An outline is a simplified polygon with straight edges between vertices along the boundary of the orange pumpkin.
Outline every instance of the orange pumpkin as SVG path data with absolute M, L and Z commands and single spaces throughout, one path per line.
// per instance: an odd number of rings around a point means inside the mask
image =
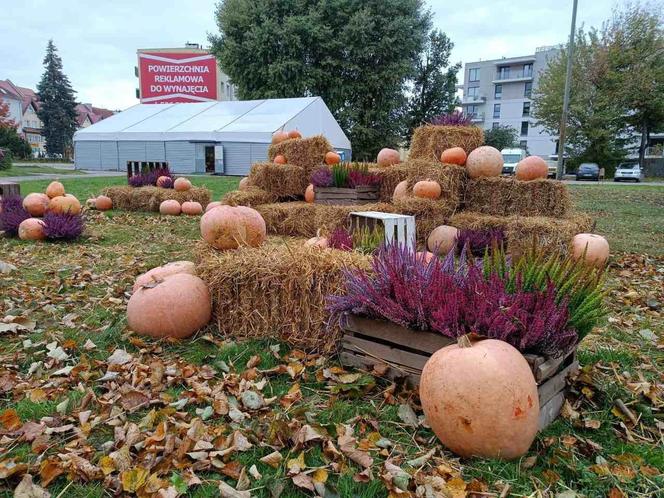
M 70 194 L 66 194 L 63 196 L 57 196 L 50 199 L 48 210 L 52 212 L 62 214 L 66 213 L 71 214 L 79 214 L 81 211 L 81 205 L 77 198 Z
M 408 181 L 406 180 L 402 180 L 404 181 L 399 182 L 395 188 L 393 194 L 393 199 L 392 197 L 393 202 L 399 199 L 404 198 L 408 196 Z
M 263 243 L 266 237 L 266 227 L 262 216 L 254 209 L 243 206 L 232 207 L 228 206 L 220 206 L 207 212 L 202 216 L 200 224 L 201 234 L 204 240 L 213 247 L 223 250 L 234 249 L 244 245 L 258 247 Z
M 202 205 L 198 202 L 192 201 L 187 201 L 182 203 L 181 208 L 181 213 L 187 215 L 199 215 L 203 213 Z
M 160 176 L 157 180 L 157 186 L 163 188 L 167 185 L 171 185 L 172 183 L 172 178 L 168 176 Z
M 212 306 L 209 288 L 202 279 L 186 273 L 178 273 L 164 278 L 139 288 L 131 297 L 127 306 L 127 319 L 129 328 L 137 333 L 159 338 L 170 337 L 179 339 L 188 337 L 208 323 L 211 317 Z
M 282 131 L 278 131 L 273 134 L 272 139 L 272 144 L 277 144 L 289 139 L 289 135 L 288 132 Z
M 170 200 L 165 200 L 161 203 L 159 208 L 160 214 L 165 215 L 172 215 L 176 216 L 181 214 L 181 205 L 177 200 L 169 199 Z
M 466 160 L 466 166 L 469 176 L 474 179 L 481 177 L 491 177 L 500 176 L 504 162 L 501 153 L 496 148 L 489 146 L 482 146 L 471 151 Z
M 450 164 L 463 165 L 466 163 L 467 155 L 464 149 L 460 147 L 455 147 L 444 150 L 441 155 L 441 162 L 446 164 Z
M 548 167 L 544 159 L 538 156 L 530 156 L 520 160 L 516 166 L 515 178 L 518 180 L 528 181 L 542 178 L 546 179 L 548 175 Z
M 102 195 L 99 195 L 95 200 L 95 208 L 101 211 L 104 211 L 112 209 L 113 205 L 112 199 L 106 196 Z
M 35 218 L 28 218 L 20 223 L 18 230 L 18 235 L 21 240 L 42 240 L 46 238 L 45 231 L 45 226 L 43 221 L 39 219 Z
M 52 181 L 47 187 L 45 193 L 48 197 L 52 199 L 52 198 L 65 195 L 65 189 L 63 184 L 58 181 Z
M 179 177 L 174 181 L 173 185 L 175 190 L 178 191 L 187 191 L 191 189 L 192 188 L 192 184 L 191 183 L 188 179 L 183 177 Z
M 326 153 L 325 158 L 325 163 L 328 165 L 332 165 L 337 164 L 341 162 L 341 156 L 335 152 L 331 151 Z
M 288 132 L 288 137 L 291 139 L 297 139 L 302 138 L 302 137 L 301 133 L 297 130 L 292 130 Z
M 213 201 L 215 202 L 210 202 L 206 207 L 205 212 L 207 212 L 216 207 L 223 205 L 220 201 Z
M 377 158 L 377 164 L 380 166 L 388 166 L 401 163 L 401 159 L 398 151 L 390 148 L 384 148 L 379 151 Z
M 472 457 L 512 459 L 517 458 L 527 452 L 538 430 L 539 406 L 537 386 L 529 365 L 521 353 L 506 342 L 490 339 L 470 342 L 467 336 L 460 338 L 459 343 L 442 348 L 432 355 L 423 368 L 419 390 L 422 405 L 428 424 L 442 443 L 455 453 L 463 457 Z
M 327 238 L 319 235 L 309 239 L 305 242 L 305 246 L 309 247 L 313 247 L 323 249 L 329 248 L 329 242 Z
M 46 194 L 38 193 L 30 193 L 24 198 L 23 202 L 23 206 L 26 211 L 32 216 L 40 217 L 44 215 L 49 206 L 50 202 L 49 198 Z
M 440 255 L 446 255 L 455 247 L 458 235 L 458 229 L 454 227 L 446 225 L 440 225 L 432 231 L 427 240 L 427 246 L 429 250 Z
M 282 165 L 287 163 L 285 156 L 284 156 L 280 154 L 280 155 L 275 156 L 275 157 L 273 161 L 274 164 L 280 164 Z
M 576 259 L 583 259 L 586 264 L 600 268 L 606 265 L 610 254 L 608 241 L 600 235 L 588 233 L 582 233 L 574 236 L 572 240 L 572 256 Z
M 438 182 L 431 180 L 427 179 L 427 180 L 418 181 L 413 187 L 413 195 L 417 197 L 430 199 L 435 200 L 441 197 L 441 188 Z
M 135 292 L 140 288 L 146 285 L 169 276 L 181 273 L 186 273 L 192 275 L 196 275 L 196 268 L 194 262 L 183 260 L 168 263 L 164 265 L 156 267 L 138 276 L 135 281 L 132 291 Z
M 315 200 L 315 192 L 313 184 L 309 184 L 305 191 L 304 198 L 305 196 L 305 201 L 308 203 L 313 203 Z

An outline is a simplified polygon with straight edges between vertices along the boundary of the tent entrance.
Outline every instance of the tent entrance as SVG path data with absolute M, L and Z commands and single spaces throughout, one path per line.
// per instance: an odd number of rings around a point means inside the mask
M 205 173 L 215 173 L 215 146 L 205 146 Z

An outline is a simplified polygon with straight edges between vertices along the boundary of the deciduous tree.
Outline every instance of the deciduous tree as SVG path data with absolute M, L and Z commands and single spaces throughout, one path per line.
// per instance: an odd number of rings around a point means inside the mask
M 485 144 L 493 147 L 499 150 L 506 148 L 518 146 L 519 135 L 516 129 L 508 125 L 499 125 L 484 131 L 484 140 Z

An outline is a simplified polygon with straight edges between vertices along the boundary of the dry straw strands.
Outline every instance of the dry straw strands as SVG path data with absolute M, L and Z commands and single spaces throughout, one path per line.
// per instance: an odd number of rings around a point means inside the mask
M 260 188 L 273 195 L 280 200 L 284 200 L 297 198 L 302 199 L 305 191 L 309 183 L 309 176 L 303 167 L 290 164 L 256 163 L 252 165 L 249 177 L 249 182 L 253 185 Z
M 468 210 L 493 215 L 508 216 L 512 215 L 533 216 L 566 217 L 571 211 L 572 203 L 566 186 L 562 182 L 544 179 L 529 181 L 522 181 L 511 178 L 483 178 L 469 181 L 467 186 L 465 198 L 465 206 Z
M 433 161 L 438 161 L 441 155 L 444 150 L 453 147 L 462 147 L 468 153 L 480 146 L 484 143 L 484 135 L 481 128 L 474 126 L 452 126 L 424 125 L 415 129 L 412 139 L 409 158 L 412 159 L 423 159 Z
M 250 186 L 243 190 L 238 190 L 229 192 L 224 195 L 221 201 L 224 204 L 232 206 L 245 206 L 254 207 L 263 204 L 272 203 L 277 201 L 277 197 L 256 186 Z
M 335 349 L 340 335 L 340 330 L 327 331 L 325 327 L 328 317 L 325 307 L 326 295 L 341 293 L 344 267 L 369 267 L 369 257 L 357 253 L 306 247 L 303 240 L 271 238 L 260 248 L 243 248 L 232 251 L 218 252 L 200 242 L 198 248 L 198 274 L 209 286 L 213 301 L 214 318 L 221 334 L 239 339 L 252 338 L 272 338 L 284 341 L 294 347 L 327 353 Z
M 158 212 L 160 204 L 165 200 L 172 199 L 176 200 L 181 203 L 187 201 L 194 201 L 198 202 L 205 208 L 210 201 L 210 192 L 207 188 L 195 187 L 187 191 L 178 192 L 173 189 L 166 189 L 158 187 L 149 186 L 143 187 L 116 186 L 103 189 L 102 194 L 112 198 L 114 208 L 133 211 L 149 211 Z
M 270 145 L 268 152 L 268 157 L 270 161 L 274 160 L 275 156 L 282 155 L 286 158 L 287 163 L 304 168 L 307 178 L 313 169 L 324 163 L 325 154 L 333 149 L 326 138 L 321 135 L 311 137 L 298 139 L 289 139 L 277 144 Z

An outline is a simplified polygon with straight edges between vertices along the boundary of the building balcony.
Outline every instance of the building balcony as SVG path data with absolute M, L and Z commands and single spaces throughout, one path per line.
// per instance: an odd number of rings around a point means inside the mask
M 462 104 L 482 104 L 486 102 L 486 97 L 484 96 L 464 96 L 462 100 Z
M 532 62 L 535 62 L 537 56 L 533 55 L 526 56 L 509 58 L 498 59 L 493 61 L 495 65 L 501 66 L 505 66 L 514 65 Z
M 508 73 L 496 73 L 493 83 L 502 83 L 517 82 L 532 81 L 533 77 L 533 71 L 511 71 Z
M 472 122 L 483 122 L 484 120 L 484 113 L 482 112 L 478 112 L 480 113 L 472 113 L 469 115 L 471 119 Z

